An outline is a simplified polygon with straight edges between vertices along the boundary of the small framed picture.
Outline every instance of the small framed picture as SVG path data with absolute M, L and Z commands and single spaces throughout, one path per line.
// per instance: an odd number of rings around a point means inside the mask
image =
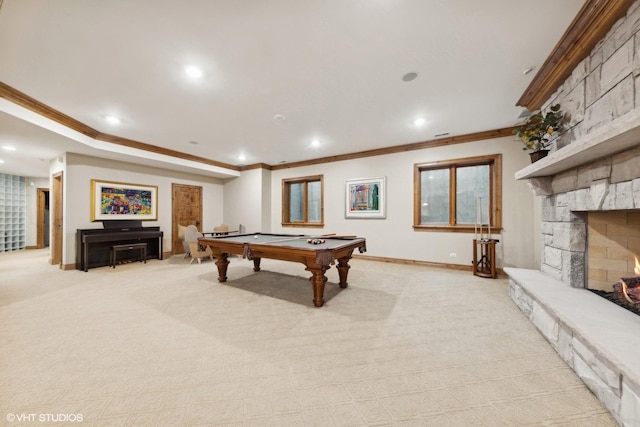
M 346 180 L 346 210 L 345 214 L 346 218 L 385 218 L 385 177 L 375 177 L 377 178 L 358 179 Z

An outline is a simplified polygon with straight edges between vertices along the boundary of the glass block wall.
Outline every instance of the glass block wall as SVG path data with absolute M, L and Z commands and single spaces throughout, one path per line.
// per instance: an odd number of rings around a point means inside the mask
M 26 189 L 25 178 L 6 174 L 0 174 L 0 252 L 10 251 L 24 249 L 26 245 L 25 229 L 26 229 L 25 219 L 26 215 Z

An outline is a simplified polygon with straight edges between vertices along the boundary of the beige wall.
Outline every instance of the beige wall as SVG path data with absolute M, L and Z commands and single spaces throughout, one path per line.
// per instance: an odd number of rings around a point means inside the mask
M 303 233 L 314 234 L 329 233 L 356 234 L 367 238 L 368 254 L 373 256 L 450 264 L 471 265 L 473 233 L 417 232 L 413 230 L 413 164 L 498 153 L 503 154 L 503 232 L 493 236 L 501 240 L 497 247 L 498 267 L 510 266 L 534 269 L 539 261 L 539 207 L 525 182 L 514 181 L 514 173 L 528 164 L 529 159 L 512 136 L 496 139 L 400 153 L 272 171 L 261 169 L 254 169 L 242 172 L 240 177 L 222 181 L 218 179 L 71 154 L 52 160 L 51 173 L 63 170 L 65 199 L 63 265 L 75 263 L 75 235 L 78 228 L 100 228 L 101 224 L 90 221 L 90 179 L 100 179 L 158 186 L 158 221 L 146 221 L 144 226 L 159 226 L 164 232 L 164 251 L 171 251 L 171 183 L 203 186 L 203 229 L 208 230 L 224 221 L 234 229 L 240 224 L 246 225 L 247 232 Z M 281 179 L 316 174 L 324 174 L 325 216 L 325 227 L 320 229 L 285 228 L 281 226 Z M 386 176 L 386 219 L 346 219 L 344 213 L 346 179 Z
M 535 233 L 538 204 L 534 203 L 534 199 L 526 183 L 514 180 L 514 173 L 528 164 L 530 160 L 512 136 L 496 139 L 345 161 L 271 171 L 270 230 L 263 227 L 260 231 L 271 232 L 317 234 L 327 233 L 356 234 L 367 238 L 368 254 L 374 256 L 450 264 L 471 265 L 473 233 L 417 232 L 413 230 L 413 164 L 419 163 L 499 153 L 503 154 L 503 233 L 494 237 L 501 240 L 497 247 L 498 267 L 509 266 L 533 269 L 539 261 L 539 235 Z M 285 228 L 281 226 L 281 179 L 317 174 L 324 174 L 324 205 L 325 225 L 324 229 Z M 345 192 L 345 181 L 349 179 L 373 177 L 386 176 L 386 219 L 346 219 L 344 214 Z M 225 217 L 242 215 L 232 203 L 225 197 Z M 244 179 L 257 185 L 262 185 L 255 173 L 243 173 Z M 248 204 L 238 204 L 245 210 Z
M 95 179 L 158 186 L 158 221 L 144 221 L 144 226 L 159 226 L 164 233 L 163 243 L 165 252 L 171 251 L 172 197 L 171 190 L 171 183 L 201 186 L 203 190 L 203 230 L 211 230 L 223 221 L 223 183 L 219 179 L 148 167 L 127 163 L 107 160 L 67 153 L 65 162 L 63 187 L 65 204 L 64 208 L 63 265 L 75 263 L 76 255 L 75 241 L 77 229 L 102 228 L 101 222 L 91 222 L 90 211 L 91 179 Z
M 259 232 L 269 232 L 271 226 L 270 222 L 271 216 L 271 202 L 270 198 L 271 192 L 271 171 L 264 169 L 253 169 L 242 172 L 240 177 L 226 180 L 224 187 L 224 220 L 234 231 L 241 224 L 245 226 L 248 233 Z

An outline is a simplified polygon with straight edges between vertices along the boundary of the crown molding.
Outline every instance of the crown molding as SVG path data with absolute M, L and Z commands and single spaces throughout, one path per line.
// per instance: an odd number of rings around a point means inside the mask
M 326 157 L 284 164 L 272 165 L 264 163 L 259 163 L 243 166 L 232 165 L 160 147 L 150 144 L 100 132 L 71 117 L 60 112 L 0 81 L 0 96 L 16 104 L 99 141 L 120 145 L 155 153 L 238 171 L 244 171 L 254 169 L 276 170 L 297 167 L 362 158 L 430 148 L 508 136 L 512 135 L 513 127 L 498 129 L 407 144 Z
M 99 132 L 83 123 L 47 105 L 12 87 L 0 81 L 0 96 L 17 105 L 34 112 L 37 114 L 63 125 L 64 126 L 95 139 Z
M 615 23 L 624 15 L 635 0 L 587 0 L 553 50 L 518 101 L 516 105 L 524 107 L 531 111 L 539 110 L 543 105 L 571 74 L 578 64 L 589 55 L 598 42 L 603 39 Z
M 513 136 L 513 131 L 514 127 L 503 128 L 461 135 L 420 142 L 406 144 L 339 155 L 325 157 L 303 161 L 275 165 L 271 166 L 271 170 L 277 170 L 326 163 L 390 154 L 438 147 L 497 138 L 508 136 Z
M 96 140 L 137 149 L 180 159 L 192 161 L 212 166 L 238 171 L 241 169 L 237 166 L 161 147 L 101 132 L 51 107 L 0 81 L 0 97 L 4 98 L 13 103 L 60 124 L 66 127 L 88 136 Z

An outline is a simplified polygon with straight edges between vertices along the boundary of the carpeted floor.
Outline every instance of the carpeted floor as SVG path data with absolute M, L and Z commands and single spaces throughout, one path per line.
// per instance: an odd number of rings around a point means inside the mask
M 231 257 L 227 284 L 218 284 L 215 264 L 211 261 L 191 265 L 182 257 L 80 271 L 62 271 L 47 264 L 47 250 L 0 253 L 0 422 L 9 425 L 222 426 L 615 426 L 615 421 L 520 312 L 508 296 L 507 281 L 476 278 L 471 273 L 352 259 L 348 289 L 338 289 L 336 269 L 329 269 L 324 308 L 313 308 L 311 288 L 303 265 L 263 259 L 263 271 L 255 274 L 249 261 Z

